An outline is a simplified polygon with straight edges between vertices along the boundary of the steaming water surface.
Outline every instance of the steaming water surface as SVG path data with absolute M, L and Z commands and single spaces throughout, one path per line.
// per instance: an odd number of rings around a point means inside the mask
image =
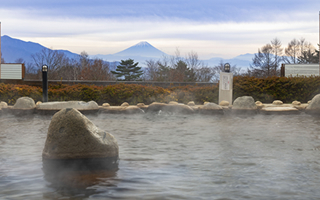
M 133 199 L 320 199 L 320 125 L 320 119 L 306 115 L 284 116 L 267 116 L 241 117 L 231 116 L 165 115 L 110 115 L 88 116 L 90 120 L 100 128 L 114 135 L 118 141 L 120 152 L 119 171 L 113 172 L 98 171 L 94 172 L 69 172 L 59 175 L 50 176 L 42 171 L 42 162 L 41 155 L 51 117 L 41 116 L 23 117 L 5 116 L 0 117 L 0 199 Z

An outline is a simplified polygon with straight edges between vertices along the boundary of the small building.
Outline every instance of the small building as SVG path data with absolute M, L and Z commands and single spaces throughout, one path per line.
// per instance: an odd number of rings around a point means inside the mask
M 6 64 L 1 64 L 0 69 L 0 79 L 19 80 L 23 80 L 25 75 L 25 68 L 24 64 L 14 63 L 4 63 Z
M 289 77 L 296 76 L 319 76 L 319 64 L 282 64 L 281 71 L 281 76 Z

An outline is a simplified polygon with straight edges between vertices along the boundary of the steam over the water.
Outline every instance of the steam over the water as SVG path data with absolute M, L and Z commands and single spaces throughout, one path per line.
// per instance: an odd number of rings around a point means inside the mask
M 62 171 L 55 175 L 51 176 L 42 170 L 42 159 L 41 155 L 51 118 L 47 116 L 17 117 L 7 115 L 0 118 L 0 199 L 57 199 L 61 198 L 78 199 L 106 199 L 110 198 L 121 199 L 270 199 L 316 199 L 320 197 L 320 169 L 319 165 L 320 133 L 320 119 L 307 115 L 277 116 L 263 116 L 259 115 L 251 117 L 196 115 L 175 115 L 163 112 L 154 114 L 134 115 L 111 115 L 87 116 L 97 127 L 112 134 L 118 141 L 120 153 L 119 170 L 111 172 L 103 170 L 91 171 Z

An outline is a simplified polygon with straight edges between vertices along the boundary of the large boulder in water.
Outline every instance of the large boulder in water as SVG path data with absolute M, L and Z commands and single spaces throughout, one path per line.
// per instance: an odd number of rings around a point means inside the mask
M 320 115 L 320 94 L 317 94 L 317 95 L 313 97 L 313 98 L 306 108 L 305 112 L 309 114 L 311 114 Z
M 93 167 L 102 168 L 117 168 L 118 163 L 119 151 L 118 145 L 114 136 L 98 128 L 86 117 L 77 110 L 72 108 L 68 108 L 66 109 L 62 109 L 53 116 L 50 124 L 48 130 L 47 138 L 45 144 L 42 155 L 44 163 L 44 167 L 70 166 L 74 166 L 78 168 L 89 168 Z
M 241 96 L 243 97 L 239 97 L 233 102 L 232 111 L 233 113 L 246 114 L 252 114 L 257 113 L 257 105 L 256 105 L 253 97 L 249 96 Z

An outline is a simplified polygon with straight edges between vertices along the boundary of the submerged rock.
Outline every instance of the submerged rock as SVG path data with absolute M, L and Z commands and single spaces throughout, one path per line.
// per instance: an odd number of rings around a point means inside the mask
M 13 109 L 34 109 L 36 107 L 35 103 L 33 99 L 29 97 L 20 97 L 20 99 L 19 97 L 13 107 Z
M 54 115 L 49 126 L 47 137 L 42 154 L 44 167 L 59 166 L 74 166 L 78 168 L 89 168 L 93 167 L 104 168 L 117 168 L 119 153 L 119 148 L 116 140 L 114 136 L 98 128 L 86 117 L 77 110 L 73 108 L 68 108 L 61 110 Z

